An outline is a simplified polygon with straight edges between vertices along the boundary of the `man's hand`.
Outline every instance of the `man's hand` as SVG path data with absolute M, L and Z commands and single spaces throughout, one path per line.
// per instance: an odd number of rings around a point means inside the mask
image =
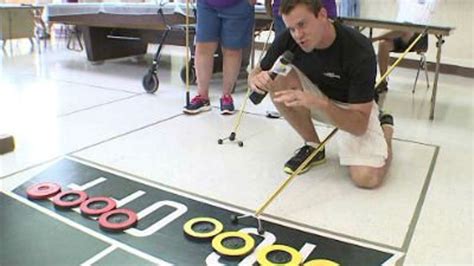
M 258 93 L 263 94 L 265 91 L 268 92 L 273 90 L 273 81 L 270 76 L 268 71 L 261 71 L 257 73 L 257 74 L 249 76 L 248 84 L 250 88 Z
M 314 108 L 320 109 L 324 109 L 328 107 L 329 102 L 328 98 L 324 96 L 319 96 L 314 93 L 308 91 L 294 90 L 290 89 L 290 90 L 277 91 L 273 100 L 276 102 L 285 104 L 285 106 L 290 107 L 304 107 L 310 110 Z

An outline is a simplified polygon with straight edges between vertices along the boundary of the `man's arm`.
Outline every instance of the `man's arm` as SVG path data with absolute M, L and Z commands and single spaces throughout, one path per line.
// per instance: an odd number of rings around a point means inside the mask
M 276 91 L 274 101 L 282 103 L 289 107 L 305 107 L 310 110 L 317 110 L 322 111 L 327 114 L 328 117 L 334 125 L 342 130 L 346 131 L 355 135 L 361 135 L 365 133 L 367 129 L 373 102 L 357 104 L 351 104 L 346 107 L 341 107 L 335 104 L 335 103 L 325 96 L 319 96 L 310 91 L 292 90 Z
M 343 130 L 358 136 L 363 135 L 366 131 L 368 127 L 371 112 L 372 108 L 373 102 L 364 103 L 358 104 L 350 104 L 347 109 L 341 107 L 337 105 L 332 101 L 329 101 L 325 110 L 330 119 L 334 124 L 337 127 Z

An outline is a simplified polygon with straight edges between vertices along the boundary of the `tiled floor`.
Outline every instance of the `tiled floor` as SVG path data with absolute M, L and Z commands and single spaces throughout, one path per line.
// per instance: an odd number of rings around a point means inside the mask
M 181 48 L 167 46 L 159 72 L 160 88 L 155 95 L 146 94 L 141 87 L 141 79 L 151 61 L 151 54 L 141 59 L 130 58 L 93 65 L 87 62 L 85 54 L 66 50 L 64 42 L 55 42 L 41 52 L 31 52 L 28 41 L 14 41 L 0 55 L 0 131 L 14 135 L 17 146 L 15 152 L 0 157 L 1 190 L 10 190 L 44 167 L 47 163 L 66 155 L 197 194 L 248 209 L 256 209 L 287 176 L 281 172 L 282 165 L 300 144 L 300 140 L 284 121 L 265 118 L 265 112 L 274 109 L 267 98 L 259 107 L 249 104 L 237 134 L 244 142 L 243 149 L 233 144 L 217 145 L 217 139 L 229 135 L 237 116 L 222 117 L 216 108 L 203 115 L 188 117 L 181 112 L 185 97 L 185 88 L 178 75 L 184 61 Z M 389 94 L 384 106 L 394 114 L 396 124 L 393 165 L 383 186 L 373 191 L 362 190 L 353 186 L 347 176 L 347 170 L 338 165 L 336 146 L 331 139 L 327 149 L 328 163 L 296 179 L 266 211 L 268 215 L 311 226 L 323 231 L 407 252 L 404 265 L 472 265 L 472 247 L 473 107 L 473 79 L 441 74 L 434 122 L 428 119 L 430 91 L 426 91 L 422 79 L 414 96 L 411 91 L 415 70 L 396 69 L 391 76 Z M 212 84 L 212 104 L 217 107 L 219 95 L 219 80 Z M 235 95 L 237 107 L 242 103 L 246 92 L 240 87 Z M 324 136 L 331 129 L 318 124 L 318 130 Z

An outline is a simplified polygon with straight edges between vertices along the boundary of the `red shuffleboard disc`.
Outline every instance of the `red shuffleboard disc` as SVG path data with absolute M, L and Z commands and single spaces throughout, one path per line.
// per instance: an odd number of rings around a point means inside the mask
M 70 190 L 68 191 L 64 191 L 56 195 L 52 200 L 55 207 L 64 208 L 71 208 L 79 206 L 80 204 L 86 200 L 87 200 L 88 196 L 86 192 L 82 191 L 74 190 Z
M 61 191 L 61 188 L 59 184 L 50 182 L 43 182 L 45 183 L 41 183 L 35 184 L 27 188 L 27 196 L 29 199 L 36 200 L 44 200 L 49 198 L 55 195 Z
M 137 215 L 134 211 L 127 209 L 118 209 L 102 214 L 99 218 L 99 224 L 101 228 L 106 230 L 113 231 L 120 231 L 125 230 L 135 225 L 138 219 Z
M 102 214 L 110 211 L 116 208 L 116 202 L 112 199 L 108 197 L 92 197 L 85 201 L 80 204 L 80 209 L 82 214 L 92 216 L 98 216 Z

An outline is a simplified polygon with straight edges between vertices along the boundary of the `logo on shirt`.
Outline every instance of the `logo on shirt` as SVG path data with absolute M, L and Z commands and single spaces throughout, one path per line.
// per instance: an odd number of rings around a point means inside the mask
M 332 72 L 325 72 L 327 73 L 323 73 L 323 75 L 330 78 L 334 78 L 341 79 L 341 76 L 336 74 Z

